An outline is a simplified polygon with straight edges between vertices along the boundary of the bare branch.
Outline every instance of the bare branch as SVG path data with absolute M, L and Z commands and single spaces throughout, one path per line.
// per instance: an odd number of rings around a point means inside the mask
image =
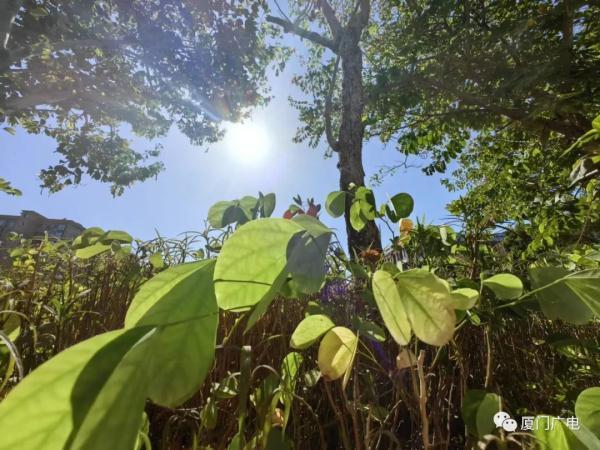
M 281 18 L 269 15 L 266 18 L 267 21 L 280 26 L 285 32 L 295 34 L 300 37 L 309 40 L 314 43 L 330 49 L 335 53 L 337 53 L 338 47 L 337 43 L 330 39 L 321 35 L 318 33 L 307 30 L 293 23 Z

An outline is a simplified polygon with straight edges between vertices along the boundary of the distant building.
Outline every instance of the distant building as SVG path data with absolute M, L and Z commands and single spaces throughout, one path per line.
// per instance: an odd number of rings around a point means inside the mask
M 0 246 L 6 247 L 8 235 L 12 232 L 22 235 L 26 238 L 32 238 L 43 237 L 46 232 L 50 238 L 71 240 L 82 233 L 85 229 L 81 224 L 67 219 L 49 219 L 34 211 L 28 210 L 23 210 L 20 216 L 6 215 L 0 215 Z

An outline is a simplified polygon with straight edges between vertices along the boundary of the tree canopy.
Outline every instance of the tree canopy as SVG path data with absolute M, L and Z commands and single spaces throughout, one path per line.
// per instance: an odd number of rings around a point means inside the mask
M 371 101 L 368 121 L 370 134 L 379 136 L 385 141 L 396 140 L 400 151 L 409 154 L 425 152 L 434 159 L 426 172 L 444 171 L 449 161 L 457 156 L 473 138 L 485 135 L 493 136 L 500 130 L 514 131 L 522 138 L 546 141 L 551 136 L 562 138 L 565 147 L 591 128 L 591 122 L 600 109 L 600 91 L 596 77 L 600 70 L 600 25 L 597 19 L 600 10 L 596 1 L 560 1 L 529 0 L 521 2 L 497 1 L 468 2 L 437 0 L 432 2 L 414 1 L 398 1 L 382 2 L 379 12 L 379 26 L 373 29 L 372 44 L 369 48 L 368 90 Z
M 158 160 L 159 146 L 143 151 L 133 149 L 122 133 L 124 123 L 137 135 L 150 140 L 162 136 L 174 125 L 195 144 L 213 142 L 221 136 L 220 121 L 237 120 L 251 107 L 264 101 L 267 88 L 264 83 L 264 72 L 276 50 L 264 43 L 265 36 L 257 20 L 262 2 L 213 0 L 198 2 L 76 0 L 68 2 L 2 0 L 0 5 L 0 124 L 5 123 L 4 130 L 13 134 L 15 126 L 21 126 L 31 133 L 48 135 L 56 140 L 60 161 L 40 173 L 43 186 L 55 192 L 67 185 L 79 183 L 84 175 L 112 184 L 112 192 L 118 194 L 135 181 L 154 176 L 163 168 Z

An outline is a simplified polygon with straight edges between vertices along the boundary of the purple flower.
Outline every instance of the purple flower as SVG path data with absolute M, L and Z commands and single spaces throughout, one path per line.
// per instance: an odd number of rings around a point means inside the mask
M 344 297 L 348 295 L 349 289 L 349 282 L 344 279 L 332 279 L 327 282 L 321 292 L 320 296 L 323 303 L 328 303 L 336 299 Z

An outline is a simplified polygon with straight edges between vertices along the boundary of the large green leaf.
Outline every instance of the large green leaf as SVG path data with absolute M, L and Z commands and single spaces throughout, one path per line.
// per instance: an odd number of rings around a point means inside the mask
M 399 293 L 395 282 L 391 274 L 383 270 L 379 270 L 374 273 L 372 282 L 374 298 L 384 322 L 393 339 L 400 345 L 407 345 L 410 340 L 411 334 L 411 326 L 407 315 L 406 308 Z
M 347 194 L 343 191 L 335 191 L 330 193 L 327 197 L 325 204 L 325 209 L 331 216 L 335 218 L 339 217 L 343 215 L 345 211 L 345 203 Z
M 594 449 L 583 444 L 567 426 L 562 421 L 558 420 L 552 416 L 537 416 L 534 420 L 534 435 L 541 450 L 590 450 Z M 553 422 L 554 426 L 551 425 Z
M 218 320 L 218 311 L 213 286 L 214 259 L 174 266 L 162 272 L 143 284 L 128 310 L 125 322 L 127 328 L 142 326 L 159 326 L 151 338 L 153 350 L 150 356 L 153 375 L 149 386 L 148 395 L 154 402 L 166 406 L 176 406 L 189 398 L 201 385 L 212 364 L 214 353 Z
M 248 308 L 257 304 L 267 297 L 274 297 L 287 276 L 287 265 L 288 245 L 294 236 L 305 231 L 301 226 L 290 220 L 270 218 L 252 221 L 240 227 L 224 244 L 216 264 L 214 275 L 215 291 L 218 305 L 224 310 L 239 310 Z
M 328 316 L 321 314 L 316 315 L 311 315 L 302 320 L 295 329 L 291 337 L 290 346 L 295 349 L 305 349 L 309 347 L 319 339 L 325 333 L 335 326 L 335 325 Z
M 148 376 L 147 355 L 143 348 L 145 342 L 139 340 L 150 331 L 152 327 L 139 327 L 131 330 L 119 330 L 100 335 L 69 348 L 36 369 L 14 388 L 0 404 L 0 450 L 77 449 L 132 449 L 141 422 Z
M 588 270 L 572 274 L 565 269 L 558 267 L 544 267 L 531 270 L 530 275 L 533 288 L 538 289 L 536 295 L 543 313 L 550 319 L 561 319 L 574 324 L 582 324 L 591 320 L 594 315 L 600 316 L 600 270 Z
M 456 319 L 455 313 L 451 307 L 451 296 L 446 282 L 426 270 L 420 269 L 414 269 L 396 274 L 398 292 L 406 309 L 407 317 L 416 336 L 421 340 L 432 345 L 445 345 L 453 335 Z
M 294 235 L 289 243 L 287 256 L 288 264 L 287 268 L 291 276 L 294 290 L 307 294 L 315 293 L 319 291 L 324 281 L 326 270 L 325 260 L 330 241 L 332 234 L 331 230 L 324 225 L 317 219 L 311 216 L 305 215 L 297 215 L 292 220 L 307 230 L 303 233 Z
M 332 381 L 338 379 L 345 375 L 351 366 L 355 355 L 358 344 L 358 339 L 352 331 L 344 327 L 334 327 L 326 333 L 320 344 L 318 352 L 318 367 L 325 380 Z
M 577 399 L 575 406 L 575 412 L 581 423 L 588 429 L 598 437 L 600 438 L 600 387 L 592 387 L 581 392 Z
M 511 274 L 506 274 L 498 274 L 484 280 L 483 281 L 483 285 L 491 289 L 498 298 L 503 299 L 515 299 L 521 296 L 523 292 L 523 284 L 519 278 Z

